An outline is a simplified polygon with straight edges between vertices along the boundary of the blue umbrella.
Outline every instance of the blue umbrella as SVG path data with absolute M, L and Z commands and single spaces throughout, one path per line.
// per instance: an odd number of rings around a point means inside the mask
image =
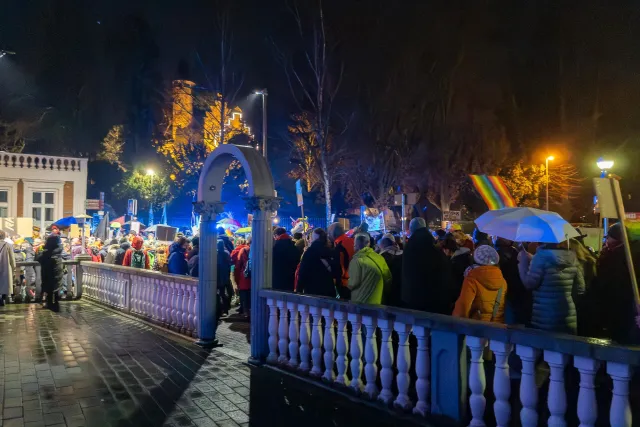
M 58 227 L 59 228 L 67 228 L 74 224 L 77 224 L 77 219 L 72 216 L 68 216 L 70 217 L 65 217 L 58 220 L 52 224 L 52 226 L 54 225 Z
M 488 211 L 475 220 L 479 230 L 487 234 L 500 237 L 517 242 L 558 243 L 580 236 L 573 227 L 557 213 L 528 207 L 518 207 L 516 208 L 506 208 Z

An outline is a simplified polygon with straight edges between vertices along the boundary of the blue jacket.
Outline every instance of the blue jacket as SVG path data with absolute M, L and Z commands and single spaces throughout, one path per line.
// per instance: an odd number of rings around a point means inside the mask
M 185 255 L 186 250 L 182 247 L 176 242 L 174 242 L 169 249 L 168 268 L 168 272 L 172 274 L 183 275 L 187 275 L 189 271 L 188 264 Z

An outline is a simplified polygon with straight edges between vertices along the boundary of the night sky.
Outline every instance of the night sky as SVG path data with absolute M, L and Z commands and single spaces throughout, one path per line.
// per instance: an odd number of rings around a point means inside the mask
M 331 0 L 324 3 L 329 40 L 334 48 L 334 64 L 344 66 L 343 80 L 335 114 L 351 124 L 345 134 L 349 148 L 366 149 L 369 140 L 362 137 L 375 126 L 370 117 L 399 122 L 433 100 L 434 87 L 449 83 L 443 76 L 462 58 L 452 79 L 457 88 L 455 102 L 471 113 L 462 113 L 463 120 L 482 121 L 489 115 L 499 123 L 510 143 L 511 155 L 525 155 L 537 162 L 541 152 L 557 151 L 590 177 L 596 173 L 593 159 L 605 154 L 615 157 L 620 173 L 637 181 L 638 171 L 631 167 L 640 157 L 640 45 L 640 3 L 628 1 L 534 1 L 522 2 L 500 1 L 464 2 Z M 288 167 L 287 122 L 296 109 L 275 47 L 299 62 L 301 45 L 286 0 L 239 0 L 231 2 L 207 0 L 157 1 L 90 0 L 3 0 L 0 15 L 0 47 L 17 53 L 0 61 L 0 116 L 4 121 L 27 117 L 39 123 L 28 135 L 26 152 L 94 157 L 107 130 L 116 123 L 128 123 L 139 140 L 146 141 L 161 104 L 158 92 L 173 79 L 185 76 L 205 86 L 216 76 L 218 35 L 214 23 L 218 7 L 230 7 L 234 40 L 233 69 L 245 79 L 238 100 L 253 130 L 261 127 L 261 111 L 252 90 L 265 87 L 269 90 L 270 159 L 277 184 L 285 197 L 291 197 L 292 183 L 285 177 Z M 107 165 L 96 164 L 91 171 L 90 194 L 110 187 Z M 150 143 L 127 148 L 135 162 L 152 162 Z M 314 1 L 299 2 L 305 12 L 313 11 Z M 141 109 L 149 110 L 143 121 L 132 113 Z M 433 87 L 434 74 L 440 83 Z

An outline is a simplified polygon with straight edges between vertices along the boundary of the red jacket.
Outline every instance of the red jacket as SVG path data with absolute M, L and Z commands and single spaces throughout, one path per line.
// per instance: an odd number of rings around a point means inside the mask
M 334 245 L 337 249 L 339 245 L 344 248 L 344 251 L 339 251 L 340 255 L 340 264 L 342 268 L 342 286 L 347 286 L 349 277 L 348 271 L 349 267 L 349 263 L 353 257 L 355 252 L 354 247 L 354 239 L 345 234 L 335 239 Z M 348 255 L 348 259 L 344 258 Z
M 131 260 L 132 254 L 134 250 L 141 250 L 143 246 L 143 240 L 140 236 L 135 236 L 132 242 L 132 248 L 127 250 L 124 257 L 122 265 L 130 267 L 131 265 Z M 145 269 L 150 269 L 150 259 L 148 254 L 146 250 L 144 251 L 145 259 Z
M 247 264 L 249 260 L 250 247 L 246 245 L 240 245 L 234 249 L 231 255 L 232 262 L 234 266 L 234 278 L 239 290 L 251 290 L 251 278 L 247 278 L 243 275 Z

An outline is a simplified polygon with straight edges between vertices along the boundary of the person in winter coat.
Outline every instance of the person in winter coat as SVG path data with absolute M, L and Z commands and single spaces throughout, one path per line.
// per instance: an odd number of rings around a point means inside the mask
M 350 299 L 350 291 L 348 287 L 349 275 L 349 268 L 350 262 L 355 253 L 354 246 L 354 239 L 347 236 L 345 233 L 344 227 L 340 223 L 336 222 L 331 224 L 328 228 L 327 234 L 330 241 L 334 246 L 337 258 L 340 264 L 342 273 L 341 282 L 337 289 L 341 299 Z M 367 224 L 363 222 L 364 226 L 368 228 Z
M 106 264 L 110 264 L 112 265 L 116 263 L 116 258 L 118 250 L 119 248 L 120 250 L 120 245 L 116 239 L 112 239 L 114 240 L 111 240 L 110 244 L 106 249 L 106 254 L 104 259 L 104 263 Z
M 435 247 L 433 236 L 427 228 L 424 218 L 414 218 L 410 223 L 410 229 L 411 235 L 404 248 L 403 255 L 402 280 L 402 290 L 401 297 L 403 307 L 411 309 L 443 314 L 451 313 L 451 292 L 448 263 L 443 252 Z
M 393 236 L 387 234 L 380 240 L 378 244 L 380 248 L 380 255 L 385 261 L 391 273 L 392 279 L 391 285 L 390 287 L 383 297 L 384 303 L 385 305 L 396 306 L 401 306 L 401 288 L 403 251 L 399 249 L 394 239 L 392 239 Z
M 375 252 L 370 246 L 370 236 L 367 234 L 358 234 L 355 238 L 355 253 L 349 265 L 349 279 L 348 286 L 351 291 L 351 301 L 355 303 L 374 304 L 382 304 L 387 302 L 383 295 L 389 295 L 392 284 L 392 276 L 390 271 L 384 258 Z
M 123 237 L 120 241 L 120 248 L 117 250 L 114 264 L 122 266 L 126 254 L 131 247 L 131 245 L 127 238 Z
M 577 319 L 576 300 L 582 297 L 585 291 L 583 272 L 574 252 L 557 244 L 546 244 L 538 247 L 535 255 L 531 260 L 529 254 L 522 249 L 518 256 L 520 275 L 521 279 L 525 287 L 533 291 L 533 300 L 531 326 L 542 330 L 577 334 Z
M 302 233 L 299 232 L 294 234 L 293 239 L 296 248 L 299 252 L 299 256 L 301 257 L 305 250 L 306 246 L 306 242 Z
M 509 290 L 506 301 L 505 318 L 505 323 L 511 325 L 515 324 L 526 325 L 530 324 L 532 309 L 532 292 L 524 286 L 520 277 L 518 263 L 518 250 L 513 246 L 513 242 L 502 238 L 496 237 L 494 240 L 494 246 L 500 258 L 499 265 L 501 271 L 508 285 Z
M 46 307 L 54 311 L 58 311 L 59 307 L 58 302 L 58 291 L 63 285 L 64 269 L 62 263 L 62 247 L 60 239 L 58 235 L 52 234 L 47 239 L 43 250 L 38 253 L 35 261 L 40 262 L 42 279 L 42 291 L 45 295 Z
M 335 299 L 337 292 L 336 288 L 341 286 L 342 280 L 342 270 L 336 253 L 329 245 L 327 234 L 322 228 L 315 228 L 311 235 L 311 243 L 302 257 L 299 270 L 296 292 L 300 293 L 330 297 Z
M 487 245 L 480 245 L 474 252 L 475 265 L 469 268 L 464 279 L 460 296 L 456 302 L 452 315 L 456 317 L 469 318 L 490 322 L 504 323 L 504 310 L 508 286 L 499 267 L 499 256 L 495 249 Z
M 238 291 L 240 299 L 240 312 L 248 316 L 251 308 L 251 299 L 250 295 L 251 287 L 251 277 L 245 274 L 249 261 L 251 238 L 248 238 L 246 244 L 240 244 L 232 253 L 231 259 L 234 266 L 234 279 L 238 288 Z
M 180 237 L 177 242 L 172 243 L 169 249 L 168 270 L 169 274 L 185 275 L 189 273 L 188 267 L 188 263 L 186 259 L 186 254 L 188 243 L 188 239 L 185 237 Z
M 280 227 L 274 231 L 273 259 L 272 278 L 272 286 L 274 290 L 286 291 L 293 292 L 294 286 L 296 269 L 300 261 L 301 256 L 293 241 L 284 228 Z
M 483 245 L 491 245 L 491 242 L 487 234 L 481 231 L 476 227 L 473 232 L 472 235 L 472 239 L 475 247 L 477 247 Z
M 471 251 L 469 248 L 460 246 L 452 235 L 448 234 L 441 246 L 443 252 L 450 261 L 451 275 L 451 304 L 453 305 L 457 300 L 459 298 L 464 280 L 465 271 L 473 264 L 473 260 Z
M 231 301 L 234 295 L 231 280 L 231 267 L 232 263 L 230 253 L 225 248 L 224 243 L 220 238 L 217 242 L 217 288 L 221 301 L 221 310 L 218 312 L 222 315 L 228 315 L 231 305 Z
M 188 267 L 190 277 L 199 277 L 199 237 L 195 236 L 192 240 L 192 246 L 191 250 L 187 253 Z
M 0 230 L 0 306 L 5 306 L 5 298 L 13 292 L 14 272 L 16 266 L 14 253 L 12 244 L 7 243 L 5 240 L 7 236 L 4 231 Z
M 124 257 L 122 265 L 124 266 L 143 269 L 150 269 L 150 260 L 148 255 L 143 248 L 144 242 L 143 237 L 135 236 L 132 241 L 131 248 L 127 250 L 127 251 Z
M 97 247 L 93 246 L 94 247 L 89 248 L 89 250 L 92 262 L 102 263 L 102 258 L 101 258 L 99 249 Z
M 224 228 L 218 226 L 217 231 L 218 235 L 218 239 L 223 241 L 226 250 L 230 253 L 234 250 L 234 246 L 232 241 L 230 239 L 226 234 Z
M 631 280 L 627 265 L 621 225 L 617 223 L 609 228 L 604 247 L 597 262 L 597 274 L 593 281 L 587 289 L 585 300 L 588 315 L 597 320 L 599 330 L 593 331 L 591 335 L 609 338 L 621 344 L 628 345 L 640 345 L 640 331 L 634 327 L 634 318 L 636 314 L 636 309 Z M 636 276 L 640 270 L 640 249 L 637 242 L 630 242 Z

